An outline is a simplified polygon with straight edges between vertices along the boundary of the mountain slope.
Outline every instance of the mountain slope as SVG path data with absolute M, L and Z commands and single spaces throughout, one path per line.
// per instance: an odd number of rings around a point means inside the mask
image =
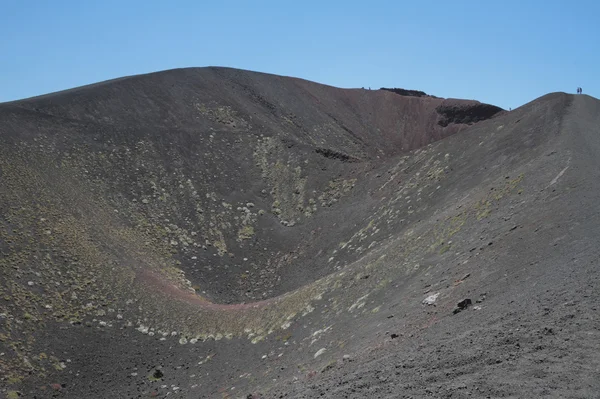
M 390 331 L 365 353 L 358 364 L 343 364 L 340 369 L 324 373 L 310 383 L 304 382 L 285 388 L 283 397 L 375 397 L 420 396 L 540 397 L 544 396 L 593 397 L 599 388 L 595 375 L 600 366 L 600 359 L 597 355 L 600 322 L 596 316 L 600 303 L 598 265 L 600 252 L 595 243 L 599 234 L 598 189 L 598 158 L 600 101 L 586 96 L 553 95 L 542 98 L 497 121 L 503 126 L 518 125 L 512 136 L 496 137 L 481 143 L 480 147 L 501 151 L 506 154 L 484 165 L 500 178 L 504 174 L 523 173 L 519 191 L 504 204 L 502 199 L 475 203 L 478 223 L 465 223 L 453 238 L 452 248 L 445 255 L 431 261 L 410 287 L 403 287 L 404 298 L 398 300 L 387 294 L 382 302 L 402 314 L 402 321 L 379 325 L 372 333 Z M 451 311 L 464 298 L 472 299 L 474 305 L 454 316 Z M 418 300 L 438 293 L 436 307 L 421 305 Z M 524 112 L 544 116 L 534 124 L 527 123 Z M 491 197 L 498 199 L 498 182 L 489 181 L 484 187 L 497 192 Z M 493 130 L 483 124 L 461 138 L 467 138 L 480 129 Z M 470 202 L 462 200 L 454 209 L 462 209 Z M 551 99 L 557 107 L 543 107 Z
M 546 393 L 576 397 L 594 393 L 598 321 L 593 315 L 597 306 L 597 201 L 598 99 L 552 93 L 509 113 L 496 111 L 492 118 L 466 126 L 475 111 L 493 109 L 475 102 L 403 96 L 388 91 L 342 90 L 296 79 L 218 68 L 171 71 L 122 79 L 0 106 L 1 236 L 1 367 L 7 394 L 74 397 L 195 397 L 366 397 L 447 395 L 536 396 Z M 453 315 L 457 302 L 471 298 L 473 305 Z M 549 386 L 543 376 L 562 381 L 561 386 Z M 432 294 L 434 306 L 421 303 Z
M 468 125 L 447 122 L 447 107 L 463 113 L 481 104 L 469 101 L 409 98 L 382 91 L 343 90 L 296 79 L 221 68 L 176 70 L 127 78 L 4 105 L 5 135 L 17 149 L 6 146 L 6 163 L 17 153 L 33 168 L 49 174 L 45 163 L 58 166 L 51 176 L 40 177 L 49 182 L 70 181 L 84 202 L 89 189 L 109 207 L 120 212 L 110 223 L 124 223 L 144 234 L 143 240 L 167 245 L 162 251 L 177 261 L 189 280 L 207 297 L 218 302 L 237 302 L 274 297 L 329 273 L 332 269 L 313 262 L 311 254 L 331 247 L 331 242 L 305 244 L 305 236 L 323 224 L 322 218 L 332 225 L 340 219 L 332 205 L 353 191 L 359 174 L 372 169 L 379 160 L 452 134 Z M 75 209 L 84 206 L 65 192 Z M 355 222 L 351 217 L 341 229 L 351 230 Z M 368 207 L 357 213 L 356 219 L 364 218 L 368 213 Z M 93 219 L 97 204 L 88 204 Z M 497 114 L 500 109 L 486 106 Z M 284 227 L 298 225 L 292 230 Z

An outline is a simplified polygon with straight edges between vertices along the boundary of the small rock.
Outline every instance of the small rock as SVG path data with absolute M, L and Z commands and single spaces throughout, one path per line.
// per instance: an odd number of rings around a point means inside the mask
M 544 327 L 543 334 L 546 335 L 554 335 L 554 331 L 553 328 L 549 327 Z
M 472 304 L 472 300 L 468 298 L 466 298 L 459 302 L 458 301 L 457 308 L 454 309 L 453 314 L 456 314 L 466 309 Z
M 441 294 L 437 293 L 436 293 L 429 296 L 422 301 L 423 304 L 428 305 L 434 305 L 436 301 L 438 296 Z
M 314 354 L 314 358 L 316 358 L 321 355 L 325 352 L 326 352 L 326 348 L 322 348 L 320 349 Z

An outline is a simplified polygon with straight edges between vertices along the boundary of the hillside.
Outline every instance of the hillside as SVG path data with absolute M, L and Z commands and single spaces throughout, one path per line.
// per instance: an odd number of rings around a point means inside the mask
M 339 217 L 343 209 L 331 206 L 353 191 L 365 191 L 358 178 L 379 165 L 380 161 L 422 146 L 465 128 L 470 121 L 448 115 L 448 108 L 465 115 L 482 104 L 470 101 L 434 99 L 420 100 L 382 92 L 337 89 L 297 79 L 221 68 L 176 70 L 117 80 L 5 105 L 2 110 L 7 142 L 5 162 L 14 163 L 10 157 L 20 157 L 27 167 L 53 174 L 39 177 L 53 187 L 69 183 L 79 197 L 50 188 L 48 193 L 72 204 L 66 207 L 81 210 L 85 201 L 93 220 L 100 204 L 92 204 L 86 194 L 91 190 L 111 210 L 120 212 L 105 220 L 109 229 L 123 223 L 162 248 L 168 259 L 174 258 L 194 286 L 201 287 L 206 297 L 217 302 L 231 303 L 274 297 L 330 273 L 334 265 L 316 264 L 312 253 L 327 250 L 338 243 L 331 241 L 307 242 L 306 236 L 315 229 L 341 222 L 336 231 L 349 231 L 371 212 L 363 204 L 353 218 Z M 57 165 L 57 169 L 49 172 L 46 165 Z
M 599 101 L 590 97 L 552 93 L 511 112 L 474 101 L 407 95 L 387 90 L 339 89 L 298 79 L 224 68 L 193 68 L 135 76 L 0 105 L 0 254 L 0 368 L 5 395 L 48 397 L 180 397 L 366 397 L 485 394 L 491 396 L 551 394 L 576 397 L 595 392 L 599 327 L 597 317 L 598 199 Z M 462 299 L 473 301 L 463 312 L 452 313 Z M 545 377 L 563 381 L 560 386 L 548 387 Z

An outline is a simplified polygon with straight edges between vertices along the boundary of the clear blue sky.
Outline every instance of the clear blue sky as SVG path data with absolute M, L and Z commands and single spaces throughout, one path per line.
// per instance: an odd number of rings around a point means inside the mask
M 586 94 L 600 96 L 600 0 L 485 1 L 481 0 L 425 1 L 325 1 L 264 1 L 232 0 L 204 1 L 86 1 L 76 0 L 36 1 L 0 0 L 0 102 L 32 96 L 122 76 L 180 67 L 219 65 L 299 77 L 341 87 L 399 87 L 422 90 L 438 96 L 475 99 L 513 108 L 551 91 L 574 92 L 577 86 L 582 86 Z

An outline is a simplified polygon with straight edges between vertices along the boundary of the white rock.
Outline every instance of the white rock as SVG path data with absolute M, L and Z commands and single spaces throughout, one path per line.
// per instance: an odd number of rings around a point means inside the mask
M 434 305 L 437 299 L 440 294 L 438 293 L 436 293 L 429 296 L 422 301 L 423 304 L 428 305 Z
M 316 358 L 321 355 L 325 352 L 326 352 L 326 348 L 321 348 L 321 349 L 317 351 L 314 355 L 314 358 Z

